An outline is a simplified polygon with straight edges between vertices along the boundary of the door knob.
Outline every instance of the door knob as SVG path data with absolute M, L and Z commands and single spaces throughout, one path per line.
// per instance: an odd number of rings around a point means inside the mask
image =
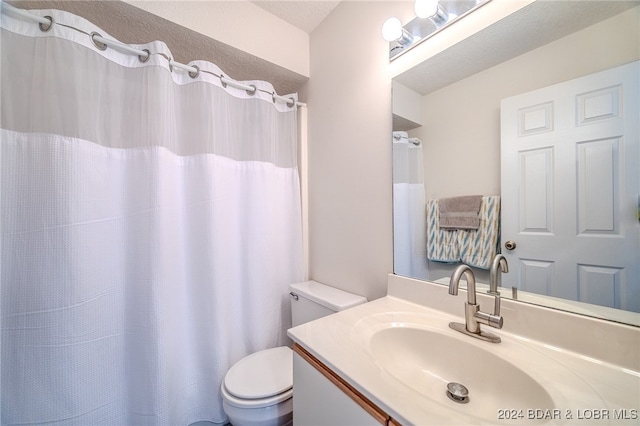
M 505 242 L 505 248 L 508 250 L 514 250 L 516 247 L 516 243 L 514 241 L 510 240 Z

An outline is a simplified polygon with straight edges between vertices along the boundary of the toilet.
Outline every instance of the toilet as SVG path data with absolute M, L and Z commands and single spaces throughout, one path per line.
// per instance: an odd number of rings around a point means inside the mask
M 293 353 L 290 347 L 280 346 L 251 354 L 235 363 L 226 374 L 221 387 L 223 402 L 223 408 L 232 426 L 276 426 L 291 425 L 293 417 Z M 365 298 L 313 281 L 309 281 L 290 285 L 292 324 L 294 326 L 367 302 Z

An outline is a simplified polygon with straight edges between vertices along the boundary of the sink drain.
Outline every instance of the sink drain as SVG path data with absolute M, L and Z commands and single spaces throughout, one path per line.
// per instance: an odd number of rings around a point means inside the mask
M 457 403 L 465 404 L 469 402 L 468 389 L 463 385 L 459 383 L 453 382 L 447 383 L 447 396 L 452 400 Z

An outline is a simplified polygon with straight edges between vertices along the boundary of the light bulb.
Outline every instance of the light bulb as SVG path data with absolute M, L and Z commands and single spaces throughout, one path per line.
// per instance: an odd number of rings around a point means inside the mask
M 389 17 L 384 23 L 382 27 L 382 35 L 385 40 L 389 42 L 396 41 L 402 37 L 402 26 L 401 22 L 398 18 L 394 17 Z
M 433 16 L 437 13 L 438 7 L 438 0 L 415 0 L 415 11 L 416 15 L 420 18 L 427 18 Z

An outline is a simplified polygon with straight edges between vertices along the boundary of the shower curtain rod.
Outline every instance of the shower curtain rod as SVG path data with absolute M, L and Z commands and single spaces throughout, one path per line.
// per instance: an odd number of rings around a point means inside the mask
M 402 139 L 407 139 L 408 142 L 414 145 L 418 146 L 423 142 L 418 138 L 410 138 L 407 136 L 395 134 L 395 132 L 394 131 L 393 138 L 398 141 L 399 141 Z
M 146 62 L 152 54 L 159 54 L 167 59 L 171 71 L 175 68 L 181 69 L 187 72 L 191 78 L 197 78 L 200 72 L 206 73 L 219 78 L 224 88 L 228 85 L 238 89 L 245 90 L 249 95 L 254 94 L 257 90 L 272 95 L 273 103 L 277 100 L 285 103 L 289 106 L 306 106 L 305 103 L 295 101 L 292 97 L 279 96 L 274 92 L 268 92 L 258 88 L 254 85 L 247 85 L 209 71 L 202 70 L 198 67 L 184 64 L 175 61 L 162 53 L 152 53 L 146 49 L 142 50 L 133 48 L 123 43 L 114 40 L 106 39 L 96 32 L 88 33 L 77 28 L 54 21 L 51 16 L 46 16 L 42 17 L 10 5 L 2 1 L 0 3 L 3 10 L 7 10 L 18 16 L 39 24 L 41 31 L 45 32 L 49 31 L 52 25 L 60 25 L 77 31 L 87 35 L 91 38 L 92 43 L 100 50 L 105 50 L 110 47 L 125 53 L 133 55 L 137 55 L 141 62 Z

